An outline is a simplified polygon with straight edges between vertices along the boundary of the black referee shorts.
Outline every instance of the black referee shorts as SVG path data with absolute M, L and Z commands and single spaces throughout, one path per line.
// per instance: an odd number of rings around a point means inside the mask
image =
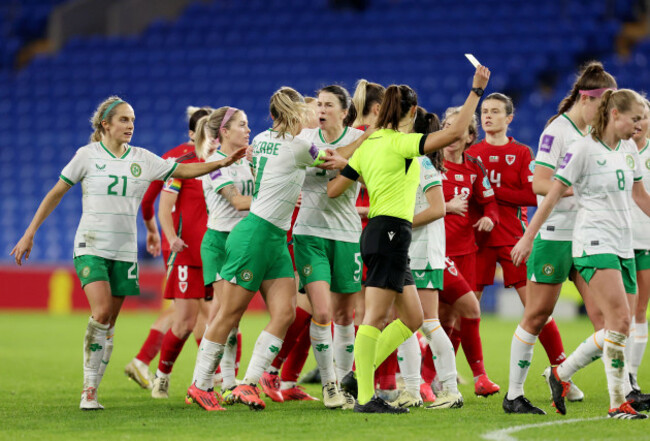
M 401 293 L 404 286 L 415 284 L 409 265 L 410 261 L 408 253 L 412 234 L 412 224 L 405 220 L 388 216 L 378 216 L 370 219 L 361 236 L 361 250 L 362 258 L 368 269 L 366 278 L 365 287 L 387 288 Z

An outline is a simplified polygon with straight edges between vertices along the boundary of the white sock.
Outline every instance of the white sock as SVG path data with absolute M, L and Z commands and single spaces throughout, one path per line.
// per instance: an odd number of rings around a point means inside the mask
M 165 378 L 169 379 L 171 375 L 171 373 L 165 373 L 163 372 L 159 369 L 157 369 L 155 375 L 155 377 L 160 378 Z
M 200 344 L 199 347 L 197 351 L 197 357 L 196 355 L 195 365 L 192 377 L 192 384 L 194 384 L 197 380 L 197 375 L 199 363 L 199 359 L 201 355 Z M 203 336 L 201 340 L 205 339 L 205 333 L 206 333 L 208 329 L 208 325 L 206 323 L 205 330 Z
M 98 384 L 98 371 L 100 367 L 106 343 L 106 335 L 110 324 L 102 324 L 90 317 L 88 323 L 84 339 L 83 352 L 84 350 L 84 360 L 83 364 L 84 374 L 84 389 L 91 387 L 97 388 Z
M 352 370 L 352 366 L 354 361 L 354 351 L 355 333 L 354 324 L 344 325 L 339 325 L 335 323 L 334 328 L 333 347 L 334 349 L 333 354 L 335 362 L 336 375 L 339 381 Z
M 627 364 L 626 362 L 626 368 L 629 368 L 629 362 L 631 356 L 632 345 L 633 339 L 634 341 L 635 329 L 635 319 L 633 316 L 632 319 L 630 323 L 629 332 L 626 341 L 625 354 L 625 358 L 628 362 Z
M 281 381 L 281 387 L 280 385 L 281 390 L 285 390 L 290 389 L 294 387 L 296 387 L 297 383 L 293 381 Z
M 437 377 L 443 386 L 443 390 L 455 393 L 458 393 L 457 384 L 457 375 L 453 345 L 444 331 L 440 323 L 439 319 L 428 319 L 423 321 L 422 330 L 432 351 L 434 358 L 434 363 L 437 373 Z
M 283 340 L 263 330 L 257 340 L 254 349 L 252 356 L 243 381 L 244 384 L 257 384 L 265 370 L 268 367 L 279 352 L 283 344 Z
M 114 333 L 114 327 L 112 327 L 107 330 L 106 342 L 100 366 L 97 373 L 98 378 L 97 383 L 98 388 L 102 380 L 106 369 L 111 357 L 114 345 L 113 341 Z
M 513 336 L 511 346 L 509 382 L 507 398 L 511 400 L 524 395 L 524 385 L 533 356 L 534 346 L 538 337 L 525 331 L 521 326 L 518 326 Z
M 421 377 L 420 373 L 421 369 L 421 350 L 416 335 L 414 334 L 410 337 L 398 347 L 397 356 L 401 374 L 405 385 L 405 389 L 415 396 L 419 396 L 419 389 L 421 381 Z
M 617 408 L 626 401 L 624 390 L 624 377 L 626 372 L 624 368 L 625 360 L 625 344 L 627 337 L 625 334 L 609 330 L 606 332 L 603 353 L 603 360 L 605 367 L 610 398 L 610 408 Z
M 204 336 L 198 350 L 197 360 L 195 370 L 195 383 L 197 388 L 206 391 L 213 388 L 213 378 L 215 371 L 219 364 L 223 356 L 225 349 L 225 345 L 210 341 Z
M 602 356 L 604 344 L 605 330 L 601 329 L 587 338 L 578 347 L 563 363 L 558 366 L 557 371 L 559 378 L 563 381 L 569 381 L 574 374 L 579 370 L 585 367 Z
M 638 374 L 638 370 L 644 355 L 648 340 L 648 325 L 647 321 L 642 323 L 636 323 L 635 328 L 634 337 L 629 345 L 631 347 L 628 367 L 629 365 L 629 372 L 635 376 Z
M 318 324 L 312 318 L 310 325 L 310 338 L 314 356 L 317 362 L 321 377 L 322 386 L 336 380 L 336 375 L 333 362 L 334 359 L 333 342 L 331 330 L 331 322 L 324 324 Z
M 234 327 L 230 332 L 227 339 L 223 356 L 220 365 L 222 377 L 222 389 L 225 390 L 237 385 L 236 384 L 235 366 L 237 347 L 237 338 L 238 328 Z

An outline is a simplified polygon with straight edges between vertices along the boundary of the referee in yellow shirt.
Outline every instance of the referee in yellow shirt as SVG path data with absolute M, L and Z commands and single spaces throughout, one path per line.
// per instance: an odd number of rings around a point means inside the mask
M 368 268 L 366 284 L 365 314 L 355 340 L 355 359 L 358 384 L 358 401 L 354 408 L 355 412 L 370 413 L 405 413 L 409 410 L 393 407 L 374 395 L 373 379 L 375 367 L 416 331 L 423 323 L 423 312 L 410 270 L 408 252 L 410 244 L 416 194 L 420 176 L 419 163 L 413 158 L 441 149 L 459 139 L 468 125 L 489 80 L 490 70 L 480 65 L 475 72 L 471 91 L 454 124 L 446 129 L 426 135 L 410 133 L 417 110 L 417 94 L 407 85 L 391 85 L 386 91 L 376 125 L 377 130 L 359 147 L 341 174 L 328 183 L 328 197 L 337 197 L 361 177 L 365 183 L 370 199 L 369 222 L 361 236 L 361 255 Z M 382 330 L 383 322 L 394 303 L 401 319 L 396 319 Z

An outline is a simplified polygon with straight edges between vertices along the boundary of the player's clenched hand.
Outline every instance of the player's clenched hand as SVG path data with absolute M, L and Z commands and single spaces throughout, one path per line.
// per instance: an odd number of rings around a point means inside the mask
M 472 86 L 474 88 L 480 88 L 485 89 L 488 83 L 490 76 L 490 70 L 486 67 L 481 65 L 477 67 L 474 76 Z
M 458 194 L 453 198 L 446 203 L 446 210 L 448 213 L 460 215 L 461 216 L 465 216 L 465 212 L 467 212 L 468 207 L 468 203 L 465 196 Z
M 161 240 L 160 235 L 156 232 L 152 232 L 148 231 L 146 241 L 147 247 L 147 251 L 154 257 L 160 256 L 161 251 Z
M 188 245 L 179 237 L 177 237 L 171 241 L 170 246 L 170 250 L 177 253 L 182 251 L 186 248 L 188 248 Z
M 14 255 L 16 264 L 20 266 L 22 265 L 22 260 L 24 255 L 25 261 L 27 261 L 30 255 L 31 251 L 33 247 L 33 236 L 23 236 L 11 251 L 10 255 Z
M 334 150 L 330 149 L 326 149 L 326 156 L 321 158 L 325 161 L 317 167 L 329 170 L 340 170 L 344 168 L 348 164 L 348 160 Z
M 532 250 L 532 240 L 530 240 L 524 235 L 516 244 L 511 251 L 511 255 L 512 261 L 515 266 L 519 266 L 521 263 L 525 263 L 530 255 Z

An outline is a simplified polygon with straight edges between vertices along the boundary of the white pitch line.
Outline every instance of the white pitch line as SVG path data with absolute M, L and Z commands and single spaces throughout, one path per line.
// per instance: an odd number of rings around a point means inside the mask
M 518 441 L 518 439 L 510 435 L 510 434 L 524 430 L 534 428 L 564 424 L 568 424 L 580 422 L 584 422 L 605 419 L 605 417 L 594 417 L 596 418 L 574 419 L 560 420 L 542 423 L 529 424 L 510 427 L 509 428 L 492 431 L 481 435 L 481 437 L 487 440 L 502 441 Z

